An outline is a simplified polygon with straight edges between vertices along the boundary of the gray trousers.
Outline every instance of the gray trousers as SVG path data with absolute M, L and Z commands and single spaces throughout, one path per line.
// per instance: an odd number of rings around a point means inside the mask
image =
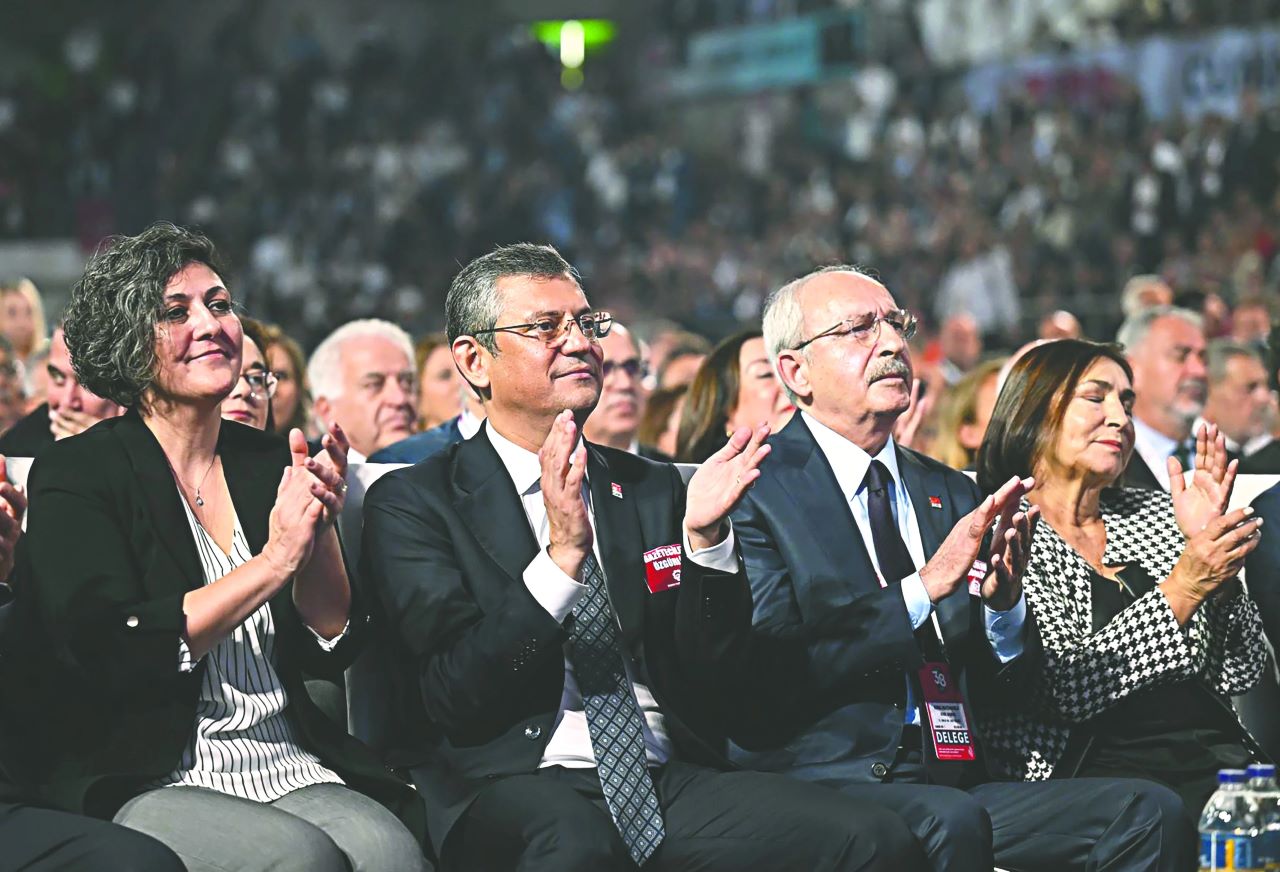
M 334 784 L 316 784 L 293 792 L 271 803 L 261 803 L 195 787 L 177 786 L 148 791 L 127 802 L 115 816 L 115 822 L 149 835 L 173 849 L 190 872 L 304 872 L 423 872 L 429 868 L 414 837 L 390 811 L 373 800 L 349 788 Z

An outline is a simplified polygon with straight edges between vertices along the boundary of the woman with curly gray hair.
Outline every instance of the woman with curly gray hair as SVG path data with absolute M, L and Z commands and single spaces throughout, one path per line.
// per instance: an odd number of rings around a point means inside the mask
M 191 869 L 421 869 L 425 860 L 408 826 L 421 829 L 419 801 L 369 751 L 320 714 L 304 691 L 303 673 L 338 676 L 355 655 L 368 621 L 353 598 L 333 524 L 344 500 L 347 441 L 337 426 L 324 435 L 321 456 L 309 459 L 301 432 L 280 438 L 220 417 L 220 406 L 240 379 L 243 333 L 209 239 L 164 222 L 97 253 L 74 288 L 64 329 L 74 368 L 85 387 L 128 408 L 128 413 L 54 445 L 36 463 L 30 475 L 30 598 L 40 629 L 26 657 L 37 671 L 47 718 L 38 723 L 32 774 L 52 803 L 67 809 L 102 816 L 151 835 L 173 848 Z M 94 739 L 85 741 L 84 724 L 94 724 Z

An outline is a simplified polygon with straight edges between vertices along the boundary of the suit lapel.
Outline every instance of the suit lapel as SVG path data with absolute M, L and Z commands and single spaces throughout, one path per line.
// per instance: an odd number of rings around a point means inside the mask
M 474 438 L 460 443 L 451 471 L 458 511 L 485 552 L 515 581 L 522 581 L 524 570 L 538 551 L 538 544 L 511 479 L 489 439 L 479 434 Z
M 936 552 L 958 519 L 956 505 L 945 506 L 940 510 L 932 507 L 930 497 L 940 499 L 951 496 L 942 474 L 925 466 L 912 452 L 897 446 L 896 450 L 900 474 L 910 499 L 920 532 L 922 548 L 926 561 Z M 969 597 L 966 581 L 960 589 L 937 604 L 935 609 L 946 640 L 958 641 L 967 635 L 969 623 Z
M 878 587 L 878 578 L 868 551 L 828 461 L 801 416 L 797 414 L 771 442 L 774 451 L 765 462 L 765 480 L 772 479 L 793 505 L 792 516 L 800 520 L 813 541 L 809 550 L 814 561 L 822 561 L 823 573 L 814 573 L 811 583 L 797 586 L 796 593 L 806 614 L 812 615 L 836 602 L 847 600 L 850 593 L 860 593 Z M 832 590 L 830 585 L 838 585 L 840 589 Z
M 604 455 L 596 446 L 588 444 L 588 476 L 599 552 L 605 573 L 608 594 L 621 628 L 625 645 L 630 648 L 641 635 L 647 587 L 634 571 L 642 563 L 643 541 L 636 499 L 619 499 L 613 495 L 611 473 Z
M 141 491 L 146 512 L 159 548 L 165 551 L 181 570 L 181 582 L 185 590 L 195 590 L 203 585 L 203 571 L 177 487 L 162 448 L 135 410 L 130 410 L 112 430 L 122 444 L 129 459 L 136 487 Z

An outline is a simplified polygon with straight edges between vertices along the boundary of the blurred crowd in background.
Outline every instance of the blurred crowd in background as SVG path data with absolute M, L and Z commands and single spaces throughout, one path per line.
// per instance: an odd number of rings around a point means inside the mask
M 954 3 L 869 2 L 885 38 L 862 53 L 849 80 L 687 105 L 654 98 L 647 74 L 699 30 L 863 5 L 815 0 L 667 0 L 646 38 L 592 57 L 582 87 L 565 88 L 560 61 L 524 31 L 455 42 L 441 32 L 410 53 L 394 39 L 394 21 L 372 17 L 340 59 L 327 49 L 302 15 L 268 52 L 245 40 L 260 6 L 240 4 L 197 49 L 152 37 L 143 26 L 87 25 L 64 38 L 28 74 L 0 80 L 0 240 L 76 235 L 88 251 L 109 233 L 134 233 L 158 217 L 200 228 L 216 241 L 230 267 L 232 289 L 250 315 L 279 325 L 305 350 L 352 318 L 383 318 L 422 338 L 443 325 L 443 296 L 458 265 L 500 243 L 531 239 L 555 244 L 580 270 L 593 304 L 609 309 L 651 348 L 650 387 L 672 345 L 701 350 L 757 319 L 768 292 L 819 263 L 850 262 L 870 267 L 921 321 L 918 360 L 938 392 L 988 357 L 1040 336 L 1076 335 L 1109 340 L 1123 317 L 1122 298 L 1149 293 L 1204 314 L 1207 334 L 1264 343 L 1280 275 L 1280 113 L 1245 85 L 1238 118 L 1150 119 L 1136 86 L 1119 80 L 1094 100 L 1008 92 L 994 112 L 980 116 L 965 98 L 959 69 L 933 58 L 928 34 L 960 11 Z M 1072 5 L 1073 38 L 1111 39 L 1280 22 L 1280 3 L 1096 0 Z M 0 315 L 25 376 L 15 378 L 14 412 L 43 402 L 39 337 L 49 334 L 34 289 L 11 282 L 3 298 L 39 314 L 34 340 L 6 304 Z M 1028 36 L 1027 50 L 1063 50 L 1068 36 L 1061 14 Z

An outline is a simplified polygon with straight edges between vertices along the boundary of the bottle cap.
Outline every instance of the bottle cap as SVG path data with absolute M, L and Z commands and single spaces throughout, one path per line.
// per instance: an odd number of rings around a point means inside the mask
M 1240 784 L 1245 782 L 1247 775 L 1246 770 L 1234 769 L 1224 769 L 1219 771 L 1218 776 L 1218 782 L 1221 784 Z
M 1276 774 L 1276 766 L 1272 764 L 1252 763 L 1247 768 L 1247 774 L 1250 779 L 1257 778 L 1273 778 Z

